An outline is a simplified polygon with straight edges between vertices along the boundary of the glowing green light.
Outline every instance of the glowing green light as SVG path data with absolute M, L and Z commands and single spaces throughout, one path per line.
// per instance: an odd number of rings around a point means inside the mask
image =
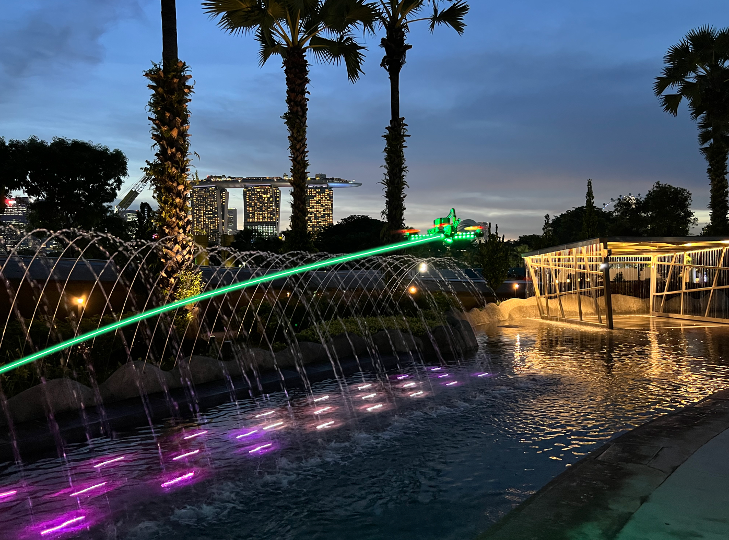
M 420 239 L 402 242 L 355 253 L 332 258 L 254 278 L 187 298 L 137 314 L 55 345 L 0 367 L 0 375 L 14 369 L 96 337 L 169 311 L 174 310 L 189 304 L 208 299 L 234 291 L 289 276 L 370 256 L 397 250 L 442 239 L 443 235 L 434 235 Z

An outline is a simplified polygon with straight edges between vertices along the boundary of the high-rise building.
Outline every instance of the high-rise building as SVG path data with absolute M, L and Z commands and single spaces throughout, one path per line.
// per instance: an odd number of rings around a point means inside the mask
M 234 235 L 238 231 L 237 222 L 237 209 L 233 208 L 228 208 L 227 213 L 226 234 Z
M 222 235 L 227 232 L 228 209 L 228 201 L 229 195 L 226 189 L 215 186 L 213 187 L 203 187 L 192 189 L 190 198 L 192 215 L 192 226 L 194 235 L 206 235 L 211 245 L 220 243 Z
M 307 218 L 307 228 L 309 232 L 315 234 L 333 223 L 333 190 L 329 187 L 307 187 L 306 192 Z
M 279 231 L 280 207 L 281 193 L 279 188 L 271 185 L 250 185 L 244 187 L 244 228 L 249 228 L 257 230 L 264 236 L 268 237 L 277 235 Z
M 27 224 L 28 207 L 30 202 L 29 197 L 10 197 L 5 200 L 5 207 L 4 211 L 0 216 L 0 225 L 9 225 L 14 228 L 0 226 L 0 244 L 7 246 L 11 246 L 16 244 L 24 237 Z

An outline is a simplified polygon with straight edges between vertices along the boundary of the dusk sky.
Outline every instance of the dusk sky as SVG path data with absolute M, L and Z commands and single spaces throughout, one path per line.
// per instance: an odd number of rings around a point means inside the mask
M 454 206 L 461 217 L 494 222 L 507 237 L 540 232 L 544 214 L 554 215 L 584 203 L 586 180 L 592 178 L 598 205 L 622 194 L 645 194 L 656 180 L 690 189 L 698 220 L 707 222 L 708 182 L 705 163 L 698 150 L 697 131 L 684 106 L 676 119 L 662 111 L 651 87 L 663 64 L 663 54 L 692 28 L 707 24 L 719 27 L 729 26 L 728 0 L 677 1 L 615 0 L 608 2 L 515 0 L 508 2 L 472 0 L 464 36 L 444 27 L 430 34 L 425 23 L 413 24 L 408 39 L 413 46 L 401 76 L 402 113 L 409 125 L 406 218 L 409 226 L 424 227 Z M 130 174 L 119 197 L 142 175 L 140 169 L 152 155 L 146 106 L 150 94 L 141 73 L 162 56 L 159 0 L 28 0 L 5 3 L 0 27 L 0 137 L 24 139 L 32 135 L 48 140 L 55 136 L 82 139 L 120 149 L 128 156 Z M 251 36 L 224 34 L 203 12 L 199 2 L 177 0 L 179 54 L 191 67 L 196 89 L 190 106 L 193 164 L 201 178 L 209 174 L 236 176 L 278 176 L 289 172 L 286 129 L 280 117 L 285 111 L 284 79 L 280 59 L 274 57 L 262 68 L 258 66 L 258 47 Z M 362 188 L 335 190 L 335 221 L 354 213 L 378 217 L 384 206 L 381 187 L 384 140 L 380 137 L 389 121 L 389 83 L 381 62 L 380 36 L 363 39 L 368 48 L 363 78 L 354 85 L 348 82 L 343 66 L 312 65 L 309 126 L 310 171 L 363 182 Z M 282 229 L 288 226 L 289 195 L 282 197 Z M 233 191 L 231 205 L 242 210 L 242 190 Z M 137 199 L 151 201 L 151 190 Z

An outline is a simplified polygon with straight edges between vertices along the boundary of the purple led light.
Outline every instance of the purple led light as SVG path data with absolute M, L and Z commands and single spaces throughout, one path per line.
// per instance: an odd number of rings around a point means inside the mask
M 402 380 L 409 377 L 409 375 L 405 374 L 403 375 L 401 375 L 397 377 L 397 380 Z
M 275 411 L 268 411 L 268 412 L 257 415 L 256 414 L 256 418 L 263 417 L 265 417 L 271 415 L 275 413 Z
M 191 451 L 180 455 L 173 458 L 173 460 L 179 460 L 193 455 L 198 454 L 200 450 L 198 448 L 197 450 Z
M 107 482 L 103 482 L 83 489 L 76 492 L 70 494 L 71 498 L 72 497 L 84 494 L 104 486 L 108 483 Z
M 330 421 L 323 424 L 316 426 L 316 429 L 323 429 L 327 428 L 331 426 L 335 423 L 334 421 Z
M 314 411 L 314 414 L 318 415 L 323 413 L 327 411 L 332 409 L 332 407 L 324 407 L 324 408 Z
M 273 443 L 268 443 L 266 444 L 260 445 L 253 449 L 248 452 L 250 453 L 255 453 L 260 451 L 261 450 L 271 447 Z
M 443 369 L 440 367 L 435 367 L 430 369 L 432 370 L 430 371 L 439 371 Z
M 419 391 L 409 395 L 411 396 L 409 397 L 415 397 L 423 394 L 425 392 L 421 391 Z
M 268 430 L 273 429 L 281 426 L 285 423 L 282 421 L 272 424 L 263 427 L 263 430 Z
M 408 383 L 404 385 L 403 384 L 403 388 L 410 388 L 418 385 L 416 384 L 418 383 L 410 382 L 412 383 Z
M 183 439 L 186 440 L 190 440 L 208 433 L 208 431 L 201 431 L 184 437 Z
M 243 434 L 237 436 L 236 439 L 239 439 L 248 437 L 258 432 L 258 430 L 256 429 Z
M 0 493 L 0 499 L 7 498 L 17 494 L 17 490 L 13 490 L 9 491 Z
M 383 407 L 382 403 L 377 405 L 373 406 L 366 409 L 368 411 L 372 411 Z
M 326 395 L 319 398 L 316 398 L 312 401 L 317 402 L 327 400 L 330 398 L 328 397 L 330 396 Z
M 61 531 L 69 526 L 80 522 L 84 520 L 86 516 L 77 516 L 77 517 L 69 519 L 56 526 L 47 529 L 41 530 L 40 535 L 45 536 L 57 532 Z
M 161 484 L 161 487 L 164 488 L 170 487 L 191 478 L 195 475 L 195 471 L 193 471 L 168 481 Z
M 378 394 L 374 393 L 373 393 L 366 395 L 361 398 L 363 399 L 369 399 L 374 397 Z
M 364 384 L 366 385 L 356 387 L 359 390 L 363 390 L 371 387 L 373 385 L 371 384 Z
M 446 386 L 451 386 L 457 384 L 458 381 L 452 381 L 454 382 L 447 383 Z
M 109 464 L 121 461 L 125 459 L 125 456 L 122 456 L 115 458 L 104 461 L 93 466 L 93 468 L 100 468 Z

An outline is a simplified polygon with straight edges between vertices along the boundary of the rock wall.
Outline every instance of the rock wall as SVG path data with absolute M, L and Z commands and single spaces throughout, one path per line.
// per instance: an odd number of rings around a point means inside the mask
M 464 315 L 473 326 L 512 321 L 528 318 L 539 318 L 540 314 L 537 306 L 536 299 L 532 297 L 527 299 L 509 299 L 498 304 L 489 304 L 483 308 L 475 308 Z M 614 314 L 649 314 L 649 300 L 615 294 L 611 296 Z M 561 299 L 566 317 L 577 318 L 579 313 L 577 296 L 567 296 Z M 587 316 L 595 315 L 594 300 L 588 296 L 582 296 L 582 313 Z M 601 313 L 605 314 L 605 298 L 598 298 L 598 305 Z M 557 313 L 559 309 L 557 301 L 552 299 L 549 306 L 553 313 Z

